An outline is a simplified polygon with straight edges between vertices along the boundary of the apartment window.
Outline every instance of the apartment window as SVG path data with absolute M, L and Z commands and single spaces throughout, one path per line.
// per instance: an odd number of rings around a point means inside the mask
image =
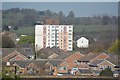
M 50 43 L 47 44 L 50 45 Z
M 51 37 L 54 38 L 54 36 Z
M 69 35 L 72 35 L 72 33 L 69 33 Z
M 47 30 L 50 31 L 50 29 Z
M 71 26 L 68 27 L 71 28 Z
M 50 35 L 50 33 L 47 34 Z
M 51 27 L 54 28 L 54 26 Z
M 52 31 L 55 31 L 55 29 L 52 29 Z
M 54 43 L 51 44 L 54 45 Z
M 53 43 L 55 40 L 52 40 Z
M 68 48 L 71 49 L 71 47 Z
M 72 30 L 69 30 L 69 32 L 72 32 Z
M 69 42 L 72 42 L 72 40 L 69 40 Z

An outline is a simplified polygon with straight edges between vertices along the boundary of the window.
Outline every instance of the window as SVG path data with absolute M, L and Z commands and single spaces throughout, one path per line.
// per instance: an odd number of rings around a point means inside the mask
M 69 35 L 72 35 L 72 33 L 69 33 Z
M 52 40 L 53 43 L 55 40 Z
M 51 44 L 54 45 L 54 43 Z
M 80 42 L 83 43 L 83 41 Z
M 105 68 L 102 66 L 100 66 L 100 69 L 103 70 Z
M 47 30 L 50 31 L 50 29 Z
M 72 42 L 72 40 L 69 40 L 69 42 Z
M 50 43 L 47 44 L 50 45 Z
M 72 30 L 69 30 L 69 32 L 72 32 Z
M 107 67 L 110 69 L 112 69 L 112 67 L 110 66 Z
M 67 70 L 66 66 L 64 66 L 64 70 Z

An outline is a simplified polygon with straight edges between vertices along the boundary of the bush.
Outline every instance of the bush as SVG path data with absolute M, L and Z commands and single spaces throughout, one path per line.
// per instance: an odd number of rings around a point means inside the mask
M 111 69 L 107 68 L 106 69 L 101 71 L 100 76 L 113 76 L 113 71 L 112 73 Z

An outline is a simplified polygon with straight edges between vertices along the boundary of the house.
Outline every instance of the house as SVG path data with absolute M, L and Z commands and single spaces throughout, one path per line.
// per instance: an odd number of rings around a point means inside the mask
M 70 70 L 75 67 L 77 66 L 77 60 L 83 57 L 84 55 L 79 52 L 69 52 L 58 56 L 56 59 L 60 59 L 64 61 L 69 65 L 68 69 Z
M 45 74 L 44 67 L 45 62 L 46 64 L 46 60 L 21 60 L 19 61 L 10 61 L 10 66 L 17 66 L 17 74 L 20 75 L 25 75 L 23 74 L 32 75 L 36 75 L 39 74 L 37 75 L 41 74 L 39 75 Z M 3 61 L 3 66 L 6 66 L 6 63 L 8 62 Z M 43 73 L 41 73 L 42 70 Z
M 81 38 L 77 40 L 77 47 L 82 48 L 88 48 L 89 46 L 89 40 L 87 38 L 83 37 L 81 37 Z
M 12 61 L 23 60 L 34 59 L 34 54 L 32 49 L 28 49 L 16 48 L 18 49 L 12 48 L 3 48 L 2 51 L 3 55 L 2 56 L 2 60 L 5 61 Z
M 58 66 L 62 61 L 63 60 L 58 60 L 54 59 L 52 60 L 47 60 L 47 62 L 45 64 L 45 71 L 46 71 L 50 72 L 54 70 L 54 68 Z
M 80 63 L 78 64 L 90 64 L 88 63 L 93 62 L 97 60 L 101 60 L 102 59 L 103 60 L 108 58 L 109 56 L 105 53 L 95 53 L 91 52 L 85 55 L 76 61 Z
M 38 51 L 37 54 L 37 58 L 46 59 L 55 59 L 60 55 L 65 53 L 66 52 L 56 47 L 51 47 L 53 48 L 48 47 L 46 48 L 44 48 Z
M 57 73 L 63 74 L 68 73 L 69 73 L 69 69 L 68 68 L 69 66 L 66 61 L 63 61 L 57 66 L 58 70 L 57 68 Z
M 89 64 L 92 70 L 100 70 L 101 71 L 105 69 L 106 68 L 110 68 L 113 72 L 115 69 L 114 68 L 115 66 L 116 65 L 107 60 L 97 60 Z
M 68 68 L 70 69 L 75 68 L 73 67 L 77 65 L 77 60 L 84 56 L 84 55 L 79 52 L 76 52 L 72 54 L 65 59 L 65 60 L 69 66 Z
M 14 61 L 21 60 L 27 60 L 28 58 L 20 53 L 16 50 L 11 48 L 5 48 L 4 50 L 3 48 L 3 53 L 2 58 L 3 56 L 2 60 L 5 61 L 13 61 L 16 60 Z M 10 52 L 9 53 L 9 51 L 10 51 Z
M 60 23 L 58 19 L 46 19 L 45 24 L 55 25 L 59 25 L 59 23 Z

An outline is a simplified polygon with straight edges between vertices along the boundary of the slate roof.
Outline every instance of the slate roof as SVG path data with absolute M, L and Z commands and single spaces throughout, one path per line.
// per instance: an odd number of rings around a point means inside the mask
M 72 52 L 69 52 L 62 54 L 57 57 L 57 59 L 62 59 L 63 60 L 72 55 L 73 54 L 75 53 Z
M 4 57 L 8 55 L 14 51 L 15 51 L 15 48 L 2 48 L 2 57 Z
M 102 62 L 106 60 L 97 60 L 89 64 L 91 67 L 92 65 L 96 66 Z
M 109 57 L 106 59 L 117 66 L 120 66 L 118 62 L 119 62 L 119 60 L 118 55 L 113 54 L 109 54 Z
M 21 54 L 27 57 L 31 55 L 34 55 L 33 49 L 31 48 L 23 48 L 25 49 L 21 48 L 3 48 L 2 51 L 2 57 L 4 57 L 10 54 L 15 51 L 17 51 Z
M 120 70 L 116 70 L 112 72 L 115 74 L 120 74 Z
M 33 61 L 37 66 L 42 66 L 48 61 L 46 60 L 37 60 Z
M 81 74 L 92 74 L 93 73 L 92 70 L 88 69 L 77 69 L 79 70 Z
M 31 55 L 32 57 L 34 54 L 34 52 L 32 48 L 23 48 L 25 49 L 21 48 L 17 48 L 16 50 L 23 55 L 27 57 Z
M 64 61 L 60 60 L 49 60 L 49 61 L 53 66 L 57 66 Z
M 46 59 L 54 53 L 58 54 L 58 55 L 66 53 L 64 51 L 56 47 L 51 47 L 53 48 L 48 47 L 46 48 L 44 48 L 38 51 L 37 53 L 39 58 L 44 59 Z
M 32 61 L 30 60 L 25 60 L 23 61 L 17 61 L 13 62 L 16 63 L 22 68 L 24 68 L 29 65 Z

